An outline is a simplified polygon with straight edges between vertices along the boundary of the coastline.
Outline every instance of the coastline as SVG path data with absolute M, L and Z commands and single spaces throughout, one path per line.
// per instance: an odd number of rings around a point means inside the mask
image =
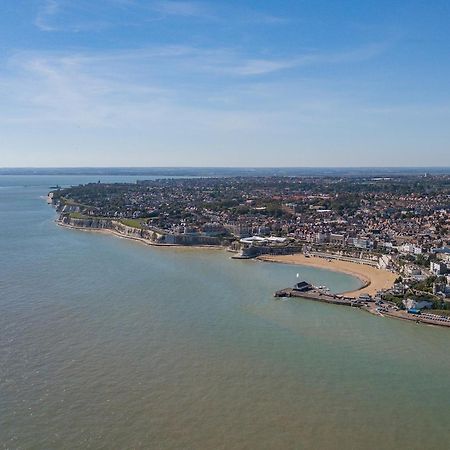
M 261 261 L 266 262 L 301 265 L 334 271 L 347 274 L 356 277 L 361 282 L 361 286 L 357 290 L 342 292 L 347 295 L 356 297 L 362 293 L 366 293 L 373 296 L 379 290 L 391 288 L 396 277 L 394 273 L 366 265 L 352 262 L 336 260 L 330 260 L 313 256 L 307 257 L 303 254 L 296 254 L 288 255 L 262 255 L 255 258 Z M 97 228 L 81 227 L 63 223 L 58 220 L 54 220 L 58 225 L 65 228 L 81 231 L 93 232 L 107 234 L 120 238 L 132 240 L 149 246 L 158 247 L 202 249 L 226 250 L 224 246 L 204 245 L 188 245 L 157 243 L 146 239 L 123 234 L 112 229 L 106 228 Z
M 361 282 L 361 286 L 357 290 L 343 292 L 341 293 L 351 296 L 357 296 L 364 293 L 374 296 L 378 290 L 391 288 L 396 277 L 395 273 L 365 265 L 346 261 L 334 260 L 328 261 L 328 259 L 311 256 L 307 258 L 304 254 L 293 254 L 291 255 L 261 255 L 255 259 L 266 262 L 301 265 L 334 271 L 347 274 L 356 277 Z M 55 220 L 58 226 L 79 231 L 93 232 L 107 234 L 117 237 L 130 240 L 154 247 L 179 248 L 222 250 L 226 250 L 224 246 L 202 245 L 188 245 L 157 243 L 146 239 L 123 234 L 109 228 L 96 228 L 82 227 L 63 223 L 59 220 Z
M 56 218 L 55 223 L 59 226 L 65 228 L 81 231 L 99 233 L 111 235 L 121 238 L 138 242 L 148 246 L 157 247 L 165 247 L 179 249 L 183 248 L 190 249 L 200 249 L 221 250 L 226 249 L 222 246 L 206 245 L 184 245 L 176 244 L 158 243 L 150 241 L 146 239 L 127 235 L 120 233 L 112 229 L 108 228 L 81 227 L 63 223 Z
M 391 272 L 366 265 L 347 261 L 334 260 L 329 260 L 322 258 L 312 256 L 308 257 L 302 254 L 295 254 L 291 255 L 263 255 L 256 258 L 261 261 L 288 264 L 301 265 L 334 271 L 351 275 L 359 279 L 362 284 L 360 288 L 352 291 L 342 292 L 344 294 L 355 297 L 363 293 L 366 293 L 373 296 L 380 290 L 391 288 L 397 275 Z
M 394 273 L 366 265 L 352 262 L 336 260 L 328 260 L 324 258 L 314 257 L 306 257 L 302 254 L 294 254 L 290 255 L 263 255 L 255 258 L 263 262 L 267 262 L 287 264 L 301 265 L 343 273 L 353 276 L 359 279 L 362 284 L 358 289 L 340 293 L 351 297 L 357 297 L 361 294 L 366 293 L 374 296 L 376 292 L 382 289 L 387 289 L 391 287 L 396 277 Z M 122 234 L 114 230 L 108 229 L 80 227 L 62 223 L 57 220 L 55 222 L 62 227 L 75 230 L 108 234 L 121 238 L 136 241 L 143 244 L 155 247 L 168 247 L 177 250 L 181 249 L 202 250 L 227 250 L 222 246 L 194 245 L 190 246 L 186 245 L 154 243 L 148 240 Z M 402 311 L 394 312 L 387 312 L 379 313 L 372 307 L 361 307 L 361 309 L 374 315 L 399 319 L 410 322 L 415 322 L 431 326 L 450 327 L 449 323 L 442 323 L 431 319 L 414 317 L 408 315 Z

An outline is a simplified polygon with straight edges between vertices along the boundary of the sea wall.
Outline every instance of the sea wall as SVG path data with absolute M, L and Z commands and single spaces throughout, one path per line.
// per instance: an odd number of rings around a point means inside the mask
M 74 227 L 79 228 L 93 228 L 102 229 L 104 228 L 108 229 L 112 228 L 112 221 L 108 219 L 100 218 L 76 218 L 69 215 L 61 214 L 58 220 L 60 224 Z
M 215 237 L 193 234 L 177 234 L 165 233 L 157 229 L 143 229 L 126 225 L 119 221 L 114 219 L 90 217 L 75 217 L 65 212 L 60 215 L 58 221 L 60 225 L 82 229 L 87 229 L 110 230 L 115 233 L 125 237 L 147 241 L 152 244 L 159 245 L 182 245 L 187 246 L 191 245 L 200 246 L 216 246 L 221 245 L 221 240 Z
M 152 243 L 160 243 L 164 241 L 164 235 L 151 230 L 147 230 L 135 227 L 131 227 L 124 224 L 117 220 L 105 218 L 87 217 L 77 218 L 79 217 L 74 217 L 68 214 L 61 214 L 58 221 L 61 225 L 77 228 L 98 229 L 110 230 L 126 237 L 137 239 L 142 239 L 147 240 Z

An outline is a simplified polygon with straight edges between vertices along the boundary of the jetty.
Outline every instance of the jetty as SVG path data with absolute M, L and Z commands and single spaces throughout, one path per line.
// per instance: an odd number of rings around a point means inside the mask
M 276 291 L 273 297 L 287 297 L 307 299 L 331 304 L 361 308 L 363 310 L 378 316 L 385 316 L 413 322 L 420 324 L 432 325 L 450 328 L 450 317 L 414 310 L 400 310 L 397 306 L 390 302 L 384 301 L 378 296 L 374 298 L 366 294 L 362 294 L 357 298 L 354 297 L 331 293 L 326 289 L 322 287 L 316 287 L 305 281 L 302 281 L 295 284 L 294 288 L 288 288 Z
M 343 306 L 360 307 L 365 303 L 353 297 L 348 297 L 343 295 L 330 293 L 325 289 L 316 287 L 310 284 L 305 281 L 301 281 L 292 288 L 288 288 L 277 291 L 274 293 L 274 297 L 292 297 L 303 298 L 326 303 L 334 304 Z

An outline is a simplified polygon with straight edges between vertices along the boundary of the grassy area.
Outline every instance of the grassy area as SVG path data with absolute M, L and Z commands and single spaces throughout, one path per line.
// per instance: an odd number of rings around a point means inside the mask
M 120 219 L 120 222 L 125 225 L 131 227 L 143 229 L 144 228 L 143 221 L 146 219 L 132 219 L 122 218 L 124 219 Z
M 69 215 L 70 218 L 77 219 L 98 219 L 96 220 L 103 219 L 107 219 L 106 217 L 96 216 L 91 216 L 87 215 L 77 212 L 70 212 Z
M 130 227 L 142 229 L 144 228 L 144 226 L 143 221 L 146 219 L 135 219 L 121 218 L 123 219 L 119 219 L 120 223 Z M 71 212 L 70 214 L 69 212 L 69 217 L 73 219 L 108 219 L 104 217 L 86 215 L 79 212 Z
M 69 217 L 75 219 L 82 219 L 89 218 L 89 217 L 81 213 L 77 212 L 71 212 L 70 214 L 69 212 Z
M 78 206 L 86 208 L 90 207 L 89 206 L 81 203 L 76 202 L 73 200 L 69 198 L 63 197 L 61 197 L 60 200 L 64 205 L 74 206 Z
M 395 296 L 391 294 L 386 294 L 384 297 L 385 300 L 393 303 L 397 305 L 398 307 L 403 308 L 403 304 L 402 302 L 404 298 L 403 296 Z

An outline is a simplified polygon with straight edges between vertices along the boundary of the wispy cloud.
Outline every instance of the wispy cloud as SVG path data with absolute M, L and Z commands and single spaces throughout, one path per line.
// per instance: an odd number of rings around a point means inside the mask
M 57 0 L 45 0 L 41 5 L 39 9 L 35 20 L 35 24 L 40 30 L 45 31 L 55 31 L 56 29 L 50 23 L 50 19 L 58 13 L 60 6 Z
M 293 55 L 289 58 L 280 59 L 278 58 L 254 58 L 236 57 L 236 55 L 231 53 L 226 54 L 219 58 L 217 54 L 203 64 L 197 66 L 197 70 L 208 70 L 219 74 L 243 77 L 249 77 L 260 76 L 277 72 L 296 69 L 311 66 L 325 66 L 343 64 L 347 64 L 366 61 L 373 59 L 383 53 L 388 45 L 384 43 L 372 44 L 355 49 L 330 52 L 306 52 L 302 54 Z
M 33 61 L 36 56 L 52 65 L 66 68 L 73 67 L 84 68 L 89 67 L 91 72 L 107 67 L 114 75 L 131 72 L 134 78 L 140 78 L 145 79 L 150 76 L 158 77 L 162 74 L 175 74 L 170 78 L 179 83 L 183 78 L 183 74 L 196 77 L 203 77 L 203 81 L 207 80 L 211 81 L 220 78 L 222 83 L 233 83 L 235 78 L 252 78 L 257 79 L 273 73 L 285 71 L 300 75 L 303 67 L 321 66 L 325 67 L 363 62 L 376 58 L 385 51 L 386 45 L 382 43 L 369 45 L 354 49 L 330 52 L 306 52 L 302 54 L 295 54 L 288 58 L 281 58 L 274 56 L 255 57 L 232 48 L 220 47 L 201 47 L 189 45 L 163 45 L 121 50 L 113 50 L 97 52 L 93 51 L 89 52 L 70 53 L 66 52 L 37 54 L 32 52 L 18 53 L 13 60 Z
M 232 49 L 222 48 L 203 48 L 181 45 L 177 46 L 160 46 L 138 49 L 76 53 L 26 52 L 18 53 L 9 61 L 12 75 L 0 77 L 3 89 L 0 95 L 3 104 L 9 105 L 8 114 L 0 118 L 0 122 L 61 123 L 91 127 L 115 127 L 127 125 L 131 128 L 147 127 L 151 124 L 173 123 L 175 117 L 195 128 L 200 124 L 209 123 L 212 127 L 251 128 L 267 125 L 275 111 L 284 115 L 294 111 L 296 119 L 310 122 L 314 117 L 331 118 L 341 100 L 317 87 L 301 86 L 304 82 L 299 83 L 300 72 L 285 81 L 286 86 L 265 81 L 265 76 L 280 71 L 297 70 L 306 65 L 331 65 L 358 61 L 378 55 L 378 46 L 328 54 L 311 53 L 286 59 L 249 57 Z M 285 117 L 286 124 L 293 119 Z
M 213 2 L 190 0 L 98 0 L 94 2 L 90 0 L 79 0 L 75 1 L 63 0 L 40 0 L 41 2 L 34 23 L 36 27 L 45 32 L 83 32 L 104 30 L 110 28 L 130 26 L 146 26 L 149 22 L 176 19 L 212 21 L 228 25 L 232 23 L 237 24 L 259 23 L 269 25 L 275 25 L 289 22 L 286 18 L 236 5 L 221 4 Z
M 296 67 L 298 63 L 294 60 L 250 59 L 245 60 L 231 61 L 206 61 L 203 67 L 198 69 L 209 70 L 224 75 L 229 75 L 242 77 L 259 76 L 289 69 Z
M 98 31 L 107 29 L 115 25 L 104 11 L 109 11 L 112 5 L 123 8 L 132 5 L 123 2 L 126 0 L 98 0 L 94 3 L 83 0 L 77 0 L 77 2 L 71 2 L 67 0 L 40 0 L 42 1 L 36 17 L 33 24 L 40 30 L 46 32 L 65 32 L 74 33 L 92 31 Z
M 183 0 L 163 0 L 150 3 L 150 9 L 158 12 L 165 16 L 178 16 L 193 17 L 218 21 L 229 21 L 249 23 L 272 24 L 286 24 L 289 20 L 288 18 L 266 13 L 248 8 L 242 5 L 232 5 L 220 4 L 214 2 Z
M 444 104 L 440 106 L 413 104 L 406 106 L 369 101 L 355 92 L 354 82 L 348 91 L 312 78 L 303 78 L 298 74 L 283 81 L 263 76 L 278 70 L 294 70 L 290 61 L 249 58 L 230 49 L 207 49 L 188 46 L 162 46 L 149 48 L 104 52 L 67 53 L 33 52 L 17 53 L 9 62 L 9 73 L 0 74 L 0 103 L 4 106 L 0 114 L 0 129 L 3 135 L 10 130 L 36 129 L 47 136 L 42 142 L 61 136 L 58 145 L 71 145 L 75 141 L 89 148 L 116 148 L 117 164 L 125 164 L 126 158 L 118 148 L 139 148 L 142 155 L 159 155 L 158 164 L 168 163 L 169 152 L 174 164 L 182 160 L 184 151 L 193 151 L 202 156 L 196 163 L 208 161 L 206 149 L 215 148 L 226 152 L 228 163 L 252 163 L 243 159 L 242 141 L 253 146 L 253 156 L 258 155 L 260 149 L 275 149 L 283 141 L 283 148 L 297 154 L 299 146 L 327 151 L 330 142 L 324 136 L 324 128 L 333 135 L 334 145 L 345 151 L 349 130 L 359 129 L 363 144 L 369 135 L 376 141 L 379 123 L 392 128 L 391 123 L 437 119 L 442 122 L 448 118 L 450 108 Z M 298 64 L 342 64 L 350 61 L 355 62 L 376 56 L 379 50 L 357 49 L 323 55 L 310 53 L 305 60 L 300 55 L 292 59 Z M 93 161 L 86 149 L 86 161 Z M 154 158 L 146 162 L 156 164 Z
M 398 120 L 405 135 L 422 127 L 422 121 L 439 136 L 450 114 L 445 93 L 445 67 L 440 71 L 429 57 L 421 56 L 426 66 L 419 77 L 409 80 L 409 64 L 404 55 L 413 48 L 403 46 L 377 17 L 373 18 L 374 28 L 357 31 L 341 8 L 331 8 L 328 15 L 319 8 L 303 8 L 295 2 L 246 2 L 217 0 L 32 0 L 38 8 L 31 18 L 20 11 L 10 16 L 35 22 L 17 39 L 15 24 L 4 23 L 7 37 L 12 36 L 9 48 L 26 45 L 0 66 L 0 137 L 10 134 L 10 142 L 32 143 L 31 131 L 41 136 L 42 148 L 55 133 L 61 135 L 59 144 L 76 140 L 80 129 L 94 139 L 119 147 L 110 137 L 123 134 L 123 140 L 142 147 L 160 144 L 167 150 L 173 145 L 181 151 L 189 144 L 196 154 L 196 148 L 235 148 L 238 160 L 244 143 L 253 142 L 254 156 L 262 154 L 258 149 L 291 145 L 292 155 L 297 155 L 298 144 L 327 147 L 339 141 L 344 151 L 350 138 L 365 145 L 368 140 L 364 133 L 372 133 L 370 142 L 376 142 L 381 123 L 395 137 L 399 128 L 391 125 Z M 354 20 L 368 21 L 361 7 Z M 420 89 L 436 81 L 436 86 Z M 387 70 L 378 63 L 382 58 Z
M 139 0 L 97 0 L 93 2 L 89 0 L 78 0 L 74 2 L 63 0 L 42 0 L 34 23 L 36 27 L 45 32 L 80 32 L 104 30 L 108 28 L 119 27 L 130 25 L 146 24 L 150 21 L 159 20 L 172 16 L 212 18 L 212 13 L 206 3 L 191 1 L 157 1 L 151 2 Z
M 174 16 L 196 17 L 207 18 L 211 18 L 215 17 L 210 6 L 205 3 L 194 1 L 170 1 L 157 1 L 150 4 L 150 9 L 167 16 L 173 15 Z

